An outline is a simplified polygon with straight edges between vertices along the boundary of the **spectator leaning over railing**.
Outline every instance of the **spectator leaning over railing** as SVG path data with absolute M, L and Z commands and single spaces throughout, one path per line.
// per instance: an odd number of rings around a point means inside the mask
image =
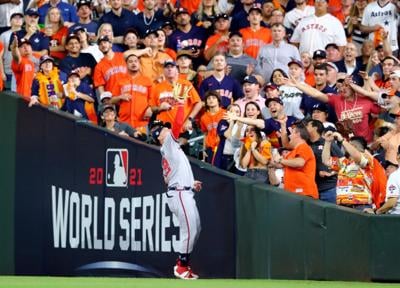
M 363 137 L 357 136 L 352 137 L 349 141 L 343 137 L 340 133 L 329 131 L 324 134 L 325 142 L 322 154 L 322 160 L 325 165 L 338 173 L 337 192 L 337 204 L 369 213 L 374 213 L 372 205 L 372 194 L 370 189 L 373 179 L 373 157 L 368 153 L 366 153 L 367 143 Z M 340 143 L 341 143 L 346 151 L 347 157 L 332 157 L 331 152 L 331 145 L 335 138 Z
M 317 199 L 319 198 L 317 186 L 315 182 L 316 165 L 316 161 L 312 148 L 306 143 L 309 139 L 309 134 L 303 121 L 301 121 L 294 123 L 290 136 L 289 135 L 290 140 L 288 146 L 293 149 L 284 157 L 278 154 L 274 154 L 273 161 L 277 167 L 283 166 L 284 172 L 284 189 L 290 192 L 300 195 L 308 196 Z

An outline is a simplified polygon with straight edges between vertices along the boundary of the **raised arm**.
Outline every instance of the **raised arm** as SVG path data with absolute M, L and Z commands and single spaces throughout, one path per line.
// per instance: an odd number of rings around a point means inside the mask
M 327 94 L 325 94 L 314 88 L 305 83 L 300 82 L 291 78 L 292 79 L 285 78 L 284 81 L 285 85 L 295 87 L 302 91 L 306 94 L 322 102 L 323 102 L 327 103 L 329 99 Z

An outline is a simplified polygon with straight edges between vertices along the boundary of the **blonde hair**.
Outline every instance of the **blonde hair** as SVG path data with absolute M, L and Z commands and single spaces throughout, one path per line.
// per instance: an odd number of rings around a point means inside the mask
M 199 21 L 207 20 L 205 19 L 203 19 L 204 10 L 204 6 L 203 1 L 205 0 L 202 0 L 196 12 L 196 19 Z M 214 15 L 216 15 L 220 13 L 219 7 L 218 6 L 218 2 L 217 0 L 213 0 L 214 3 L 212 8 L 213 14 Z
M 97 34 L 97 38 L 98 38 L 103 35 L 102 34 L 104 29 L 104 28 L 108 26 L 111 30 L 111 38 L 113 38 L 109 40 L 113 41 L 114 37 L 113 28 L 111 24 L 109 23 L 103 23 L 99 28 Z
M 57 10 L 59 12 L 60 18 L 58 22 L 59 28 L 63 27 L 64 25 L 64 20 L 61 13 L 60 9 L 59 9 L 56 7 L 50 7 L 47 12 L 46 14 L 45 21 L 45 27 L 49 25 L 49 24 L 53 24 L 50 21 L 50 12 L 54 10 Z

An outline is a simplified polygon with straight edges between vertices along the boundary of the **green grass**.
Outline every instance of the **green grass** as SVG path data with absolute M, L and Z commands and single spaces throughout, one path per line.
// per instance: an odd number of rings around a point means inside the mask
M 347 288 L 392 287 L 400 287 L 400 284 L 374 283 L 352 282 L 320 281 L 276 280 L 226 280 L 218 279 L 189 281 L 170 279 L 154 279 L 132 278 L 113 278 L 91 277 L 44 277 L 0 276 L 0 287 L 8 288 L 12 288 L 16 287 L 21 288 L 75 288 L 79 287 L 102 288 L 148 288 L 152 287 L 159 288 L 185 288 L 189 287 L 208 288 L 256 288 L 260 287 L 271 288 L 341 288 L 343 287 Z

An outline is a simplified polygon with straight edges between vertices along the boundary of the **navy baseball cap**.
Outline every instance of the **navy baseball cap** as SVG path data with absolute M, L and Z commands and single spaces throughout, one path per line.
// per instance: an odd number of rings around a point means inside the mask
M 16 13 L 11 14 L 10 19 L 10 20 L 17 16 L 20 16 L 22 18 L 25 16 L 21 13 L 18 12 Z
M 267 98 L 265 102 L 266 107 L 268 107 L 271 102 L 276 102 L 280 104 L 280 105 L 284 105 L 282 101 L 279 97 L 274 97 L 270 98 Z
M 289 60 L 288 66 L 293 65 L 291 64 L 295 64 L 297 65 L 303 69 L 304 67 L 303 63 L 300 61 L 296 59 L 292 58 L 290 62 Z
M 258 11 L 261 15 L 262 13 L 262 9 L 260 4 L 258 3 L 254 3 L 250 8 L 248 12 L 249 15 L 252 11 Z
M 255 84 L 259 84 L 259 83 L 256 77 L 252 75 L 249 75 L 245 77 L 244 78 L 242 82 L 242 84 L 246 83 Z
M 177 66 L 176 62 L 171 60 L 166 60 L 168 61 L 165 61 L 163 65 L 164 67 L 165 68 L 169 66 Z
M 71 70 L 68 75 L 68 78 L 75 75 L 76 76 L 80 77 L 79 73 L 77 69 L 73 70 Z
M 76 26 L 75 25 L 74 32 L 74 33 L 78 33 L 80 31 L 87 32 L 86 28 L 80 25 Z
M 186 14 L 190 15 L 190 14 L 187 9 L 186 9 L 182 7 L 181 7 L 177 9 L 175 13 L 175 16 L 177 16 L 181 14 Z
M 385 169 L 389 167 L 389 166 L 393 166 L 397 168 L 399 167 L 399 165 L 392 162 L 388 160 L 383 160 L 385 161 L 381 164 L 384 164 L 382 165 Z M 398 154 L 400 154 L 400 150 L 399 148 Z
M 215 21 L 217 21 L 222 18 L 222 19 L 229 20 L 229 15 L 228 15 L 225 13 L 220 13 L 215 16 Z
M 22 45 L 27 44 L 32 45 L 29 39 L 25 38 L 23 38 L 19 40 L 18 43 L 18 47 L 21 47 Z
M 80 41 L 80 39 L 78 35 L 74 33 L 72 33 L 68 35 L 66 39 L 65 44 L 68 44 L 70 40 L 75 39 L 79 41 Z
M 265 91 L 268 89 L 277 90 L 278 88 L 278 86 L 270 82 L 266 84 L 264 88 L 264 92 Z
M 106 35 L 102 35 L 104 36 L 100 36 L 97 41 L 97 44 L 100 44 L 101 42 L 106 41 L 112 43 L 112 42 L 108 36 Z
M 90 9 L 91 7 L 91 0 L 78 0 L 76 4 L 77 8 L 78 9 L 83 6 L 85 5 L 89 7 Z
M 313 55 L 312 59 L 321 58 L 325 59 L 327 56 L 325 51 L 323 50 L 316 50 L 313 54 Z
M 171 124 L 169 122 L 165 122 L 158 120 L 154 120 L 150 125 L 151 136 L 154 142 L 158 145 L 159 145 L 159 143 L 158 138 L 163 128 L 171 128 Z
M 323 112 L 329 113 L 328 112 L 328 106 L 324 103 L 320 103 L 313 105 L 312 110 L 311 108 L 312 112 L 316 110 Z
M 104 105 L 102 110 L 102 114 L 107 110 L 111 110 L 115 112 L 116 110 L 114 105 Z
M 145 36 L 146 37 L 147 37 L 153 34 L 157 36 L 158 38 L 158 29 L 148 29 L 147 31 L 146 29 Z
M 54 64 L 54 58 L 50 57 L 52 56 L 47 55 L 43 55 L 40 59 L 39 65 L 42 65 L 44 62 L 49 61 L 53 62 Z
M 339 50 L 339 46 L 335 43 L 329 43 L 325 46 L 325 50 L 326 50 L 331 47 L 337 50 Z
M 235 36 L 242 38 L 244 36 L 238 31 L 232 31 L 231 33 L 230 31 L 229 38 L 231 38 Z
M 37 9 L 31 8 L 30 8 L 25 11 L 25 15 L 32 16 L 40 16 Z

